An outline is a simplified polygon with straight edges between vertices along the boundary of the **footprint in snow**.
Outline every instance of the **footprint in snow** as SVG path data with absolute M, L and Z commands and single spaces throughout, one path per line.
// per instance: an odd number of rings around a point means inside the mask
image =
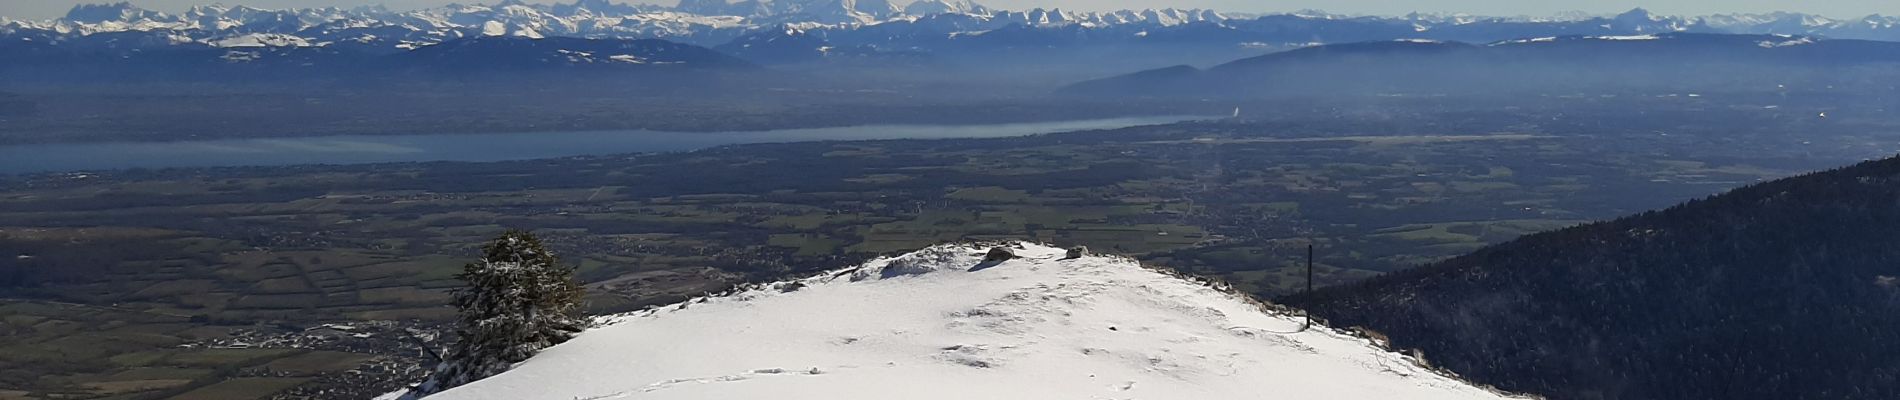
M 771 368 L 755 369 L 739 374 L 705 378 L 690 378 L 672 379 L 654 383 L 642 388 L 639 392 L 652 392 L 682 385 L 693 384 L 707 384 L 745 381 L 751 379 L 778 376 L 814 376 L 826 374 L 827 371 L 819 367 L 812 367 L 804 370 L 790 370 L 782 368 Z M 588 397 L 588 399 L 605 399 L 626 397 L 631 394 L 622 392 L 603 396 Z

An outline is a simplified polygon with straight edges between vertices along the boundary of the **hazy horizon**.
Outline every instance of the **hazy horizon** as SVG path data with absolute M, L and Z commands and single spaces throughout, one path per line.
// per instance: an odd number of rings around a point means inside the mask
M 1152 8 L 1208 8 L 1222 11 L 1255 13 L 1292 11 L 1309 9 L 1346 14 L 1395 16 L 1413 12 L 1452 13 L 1493 16 L 1547 16 L 1571 12 L 1583 12 L 1591 14 L 1613 14 L 1641 7 L 1660 14 L 1677 15 L 1699 15 L 1732 13 L 1799 12 L 1838 18 L 1856 18 L 1874 14 L 1900 14 L 1900 2 L 1884 2 L 1876 0 L 1851 0 L 1812 2 L 1792 7 L 1784 1 L 1768 0 L 1721 1 L 1717 0 L 1645 1 L 1595 1 L 1586 3 L 1550 0 L 1424 0 L 1420 1 L 1390 0 L 1353 1 L 1348 3 L 1305 0 L 1179 0 L 1175 1 L 1101 0 L 986 0 L 978 3 L 1005 9 L 1056 8 L 1089 11 Z M 381 4 L 392 9 L 403 10 L 433 7 L 458 2 L 453 0 L 131 0 L 132 4 L 143 8 L 166 12 L 180 12 L 192 6 L 209 4 L 246 5 L 263 8 L 350 7 Z M 112 2 L 77 0 L 0 1 L 0 16 L 34 20 L 58 18 L 76 4 Z M 615 1 L 618 3 L 674 4 L 676 0 Z M 532 3 L 572 3 L 574 0 L 526 0 Z M 462 3 L 491 4 L 501 0 L 461 0 Z

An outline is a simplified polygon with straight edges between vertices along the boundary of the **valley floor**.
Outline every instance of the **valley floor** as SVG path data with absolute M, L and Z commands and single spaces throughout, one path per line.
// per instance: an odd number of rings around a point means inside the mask
M 1892 119 L 1870 109 L 1831 109 L 1763 107 L 1764 99 L 1706 97 L 1549 99 L 1512 105 L 1395 99 L 1372 104 L 1273 108 L 1273 118 L 1151 126 L 1020 138 L 797 143 L 736 146 L 685 153 L 585 157 L 504 162 L 99 171 L 0 178 L 0 296 L 15 301 L 0 306 L 9 330 L 0 348 L 0 389 L 73 397 L 157 396 L 214 387 L 227 379 L 279 373 L 255 368 L 287 355 L 277 348 L 207 351 L 183 349 L 265 324 L 262 336 L 292 335 L 330 322 L 444 321 L 453 275 L 476 255 L 474 247 L 507 228 L 533 229 L 589 283 L 591 313 L 614 313 L 678 301 L 739 283 L 767 281 L 962 239 L 1020 239 L 1091 247 L 1188 273 L 1222 279 L 1244 292 L 1266 298 L 1303 288 L 1304 245 L 1318 245 L 1318 285 L 1336 284 L 1455 255 L 1532 232 L 1656 208 L 1754 182 L 1896 152 Z M 293 374 L 343 376 L 356 366 L 339 364 Z M 75 312 L 52 304 L 111 305 L 111 312 Z M 355 353 L 419 362 L 418 351 Z M 400 337 L 380 338 L 374 349 L 404 350 Z

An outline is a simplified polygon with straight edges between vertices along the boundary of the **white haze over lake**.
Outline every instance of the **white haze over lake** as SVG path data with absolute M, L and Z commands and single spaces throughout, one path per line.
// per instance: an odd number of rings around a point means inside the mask
M 1197 116 L 1154 116 L 1065 121 L 971 125 L 876 125 L 758 131 L 718 132 L 602 131 L 398 135 L 355 135 L 304 137 L 194 140 L 190 141 L 67 143 L 0 146 L 0 174 L 87 171 L 135 168 L 274 166 L 309 164 L 356 164 L 441 161 L 483 162 L 634 153 L 684 151 L 732 144 L 895 139 L 992 138 L 1165 124 L 1212 118 Z

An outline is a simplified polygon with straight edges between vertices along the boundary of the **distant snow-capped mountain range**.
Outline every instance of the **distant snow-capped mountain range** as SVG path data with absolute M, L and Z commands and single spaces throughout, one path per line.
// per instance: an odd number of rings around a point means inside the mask
M 867 27 L 900 24 L 945 35 L 997 29 L 1012 25 L 1073 25 L 1093 27 L 1116 25 L 1168 26 L 1225 20 L 1224 15 L 1208 10 L 1176 9 L 1087 13 L 1056 10 L 998 11 L 964 0 L 928 0 L 900 6 L 881 0 L 749 0 L 732 4 L 722 0 L 687 0 L 676 7 L 612 3 L 606 0 L 581 0 L 571 4 L 533 4 L 510 0 L 492 5 L 455 5 L 411 11 L 393 11 L 378 7 L 338 8 L 334 7 L 274 10 L 240 6 L 195 6 L 182 13 L 172 14 L 141 9 L 126 3 L 75 6 L 64 18 L 47 21 L 23 21 L 0 17 L 0 38 L 65 42 L 92 35 L 116 34 L 120 46 L 199 44 L 220 47 L 326 46 L 336 44 L 378 44 L 385 48 L 405 50 L 458 38 L 488 36 L 662 39 L 711 47 L 722 44 L 757 28 L 791 26 L 808 30 L 855 30 Z
M 1690 17 L 1661 16 L 1639 9 L 1613 16 L 1566 15 L 1547 18 L 1511 18 L 1415 14 L 1398 17 L 1345 16 L 1314 11 L 1259 15 L 1180 9 L 1074 12 L 1054 9 L 998 10 L 965 0 L 929 0 L 901 4 L 886 0 L 687 0 L 674 7 L 614 3 L 609 0 L 584 0 L 563 4 L 533 4 L 510 0 L 494 5 L 454 5 L 403 12 L 374 7 L 270 10 L 243 6 L 198 6 L 176 14 L 146 10 L 126 3 L 76 6 L 63 18 L 44 21 L 0 19 L 0 83 L 12 82 L 229 81 L 285 82 L 306 80 L 433 79 L 456 74 L 596 71 L 620 78 L 628 71 L 744 71 L 757 66 L 816 65 L 850 79 L 860 69 L 964 68 L 1016 76 L 1038 67 L 1051 77 L 1106 76 L 1183 64 L 1210 65 L 1287 49 L 1317 45 L 1402 40 L 1492 43 L 1533 38 L 1641 36 L 1672 33 L 1782 35 L 1816 39 L 1868 39 L 1900 42 L 1900 18 L 1875 16 L 1849 21 L 1792 13 Z
M 403 51 L 459 38 L 490 36 L 662 39 L 708 47 L 723 45 L 755 31 L 798 28 L 839 46 L 870 46 L 886 50 L 929 50 L 1001 31 L 1009 40 L 991 45 L 1028 46 L 1098 42 L 1198 43 L 1231 46 L 1289 45 L 1412 38 L 1485 42 L 1517 38 L 1585 34 L 1637 34 L 1675 32 L 1808 35 L 1835 38 L 1900 40 L 1900 17 L 1874 16 L 1849 20 L 1794 13 L 1736 14 L 1693 17 L 1659 16 L 1640 9 L 1614 16 L 1566 15 L 1548 18 L 1508 18 L 1461 15 L 1415 14 L 1399 17 L 1356 17 L 1309 11 L 1255 16 L 1194 9 L 1159 9 L 1077 13 L 1058 9 L 998 10 L 965 0 L 926 0 L 901 4 L 887 0 L 686 0 L 676 7 L 614 3 L 607 0 L 582 0 L 569 4 L 533 4 L 510 0 L 491 5 L 454 5 L 411 11 L 394 11 L 378 7 L 268 10 L 243 6 L 200 6 L 175 14 L 141 9 L 126 3 L 76 6 L 63 18 L 46 21 L 0 19 L 0 39 L 121 49 L 157 46 L 280 47 L 350 46 L 368 50 Z

